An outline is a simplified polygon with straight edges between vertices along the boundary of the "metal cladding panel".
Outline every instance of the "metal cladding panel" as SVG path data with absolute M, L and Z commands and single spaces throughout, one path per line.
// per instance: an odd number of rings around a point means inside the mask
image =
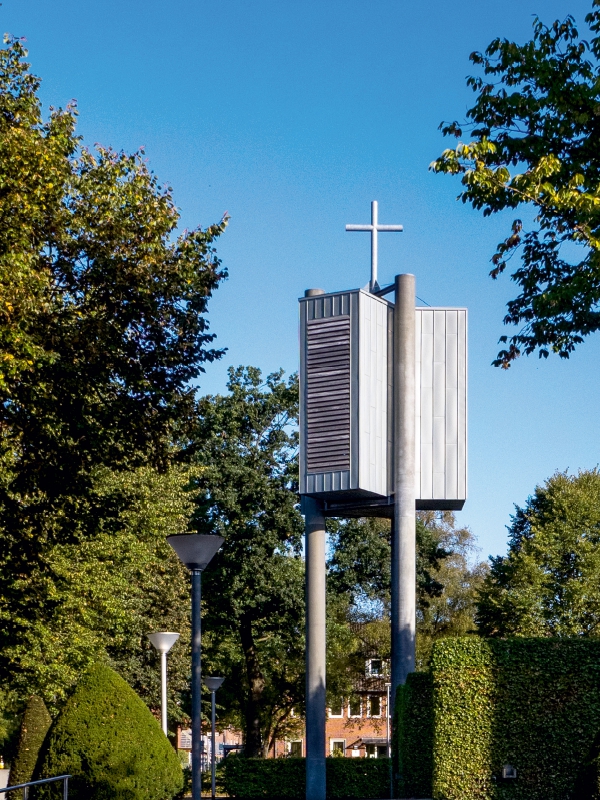
M 417 478 L 416 495 L 418 501 L 428 501 L 429 507 L 436 508 L 436 502 L 453 501 L 461 502 L 466 499 L 467 473 L 467 309 L 448 309 L 416 308 L 416 356 L 418 396 L 416 412 L 417 438 Z
M 388 302 L 361 290 L 312 296 L 300 300 L 300 337 L 301 341 L 300 388 L 300 493 L 305 494 L 330 494 L 353 492 L 360 496 L 387 496 L 388 402 Z
M 361 290 L 301 298 L 300 439 L 300 490 L 301 494 L 322 495 L 332 501 L 366 503 L 365 508 L 381 497 L 392 503 L 393 485 L 392 415 L 393 339 L 393 304 Z M 415 413 L 416 435 L 416 499 L 418 508 L 460 508 L 466 498 L 467 480 L 467 309 L 416 308 L 416 368 L 417 392 Z
M 358 291 L 301 298 L 300 303 L 300 398 L 300 492 L 304 494 L 321 494 L 343 492 L 357 488 L 358 479 L 357 459 L 352 450 L 356 449 L 357 435 L 356 404 L 358 349 L 356 345 L 358 313 Z
M 388 303 L 362 291 L 359 296 L 359 487 L 364 490 L 382 496 L 387 496 L 387 459 L 388 415 L 387 409 L 388 395 Z
M 350 407 L 351 376 L 350 371 L 350 315 L 339 315 L 327 318 L 307 321 L 306 330 L 306 391 L 305 395 L 306 441 L 306 460 L 307 472 L 316 473 L 335 470 L 350 471 L 350 430 L 351 426 Z
M 350 471 L 341 471 L 339 472 L 334 472 L 311 474 L 306 474 L 306 489 L 305 494 L 316 494 L 337 492 L 350 490 Z

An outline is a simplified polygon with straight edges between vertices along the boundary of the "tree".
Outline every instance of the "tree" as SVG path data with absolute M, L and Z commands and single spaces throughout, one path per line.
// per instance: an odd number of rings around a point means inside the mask
M 507 556 L 491 558 L 491 570 L 481 590 L 477 616 L 480 631 L 487 636 L 598 636 L 600 628 L 600 472 L 596 469 L 572 475 L 557 472 L 541 486 L 537 486 L 524 508 L 517 507 L 509 531 L 509 547 Z
M 522 293 L 508 303 L 505 324 L 522 326 L 516 334 L 499 339 L 506 345 L 493 364 L 507 368 L 522 352 L 547 357 L 551 351 L 566 359 L 578 343 L 600 327 L 600 283 L 597 277 L 600 260 L 600 27 L 600 0 L 593 0 L 591 11 L 586 17 L 590 38 L 581 40 L 572 16 L 547 26 L 535 18 L 533 39 L 521 45 L 502 38 L 495 39 L 483 53 L 471 53 L 470 60 L 483 70 L 483 76 L 469 77 L 467 83 L 478 96 L 463 126 L 457 122 L 441 125 L 444 134 L 462 138 L 465 126 L 473 140 L 446 151 L 431 165 L 434 171 L 461 175 L 463 188 L 459 198 L 488 215 L 507 209 L 531 208 L 535 216 L 530 229 L 519 219 L 514 220 L 510 234 L 499 244 L 493 260 L 492 278 L 497 278 L 507 267 L 509 261 L 520 249 L 522 262 L 511 275 Z
M 40 80 L 31 73 L 22 42 L 8 37 L 0 55 L 0 429 L 0 673 L 21 699 L 37 691 L 56 709 L 81 670 L 104 650 L 127 676 L 137 675 L 138 687 L 151 703 L 157 703 L 154 656 L 144 637 L 151 625 L 170 620 L 180 628 L 187 619 L 186 575 L 161 537 L 187 527 L 183 485 L 190 477 L 179 471 L 194 414 L 196 390 L 191 384 L 222 351 L 214 349 L 206 313 L 209 298 L 226 275 L 213 248 L 228 221 L 177 234 L 179 216 L 171 194 L 148 169 L 142 151 L 129 155 L 101 147 L 85 149 L 76 133 L 76 106 L 52 110 L 45 121 L 38 95 Z M 176 650 L 184 653 L 185 638 Z
M 250 756 L 264 756 L 274 740 L 283 736 L 287 726 L 299 724 L 291 714 L 302 709 L 304 697 L 304 569 L 301 554 L 302 520 L 298 506 L 297 443 L 298 383 L 295 375 L 285 382 L 280 371 L 263 380 L 258 368 L 229 369 L 228 395 L 207 396 L 200 400 L 195 434 L 197 463 L 201 470 L 197 480 L 197 508 L 194 523 L 198 532 L 222 534 L 226 540 L 205 575 L 205 662 L 228 676 L 218 696 L 231 718 L 240 720 L 245 734 L 245 753 Z
M 40 564 L 26 575 L 6 575 L 3 584 L 11 589 L 0 598 L 0 626 L 4 632 L 4 646 L 0 654 L 0 677 L 23 700 L 33 691 L 38 692 L 55 711 L 60 708 L 82 672 L 103 655 L 154 709 L 160 708 L 158 656 L 145 637 L 148 632 L 164 629 L 181 631 L 181 639 L 171 652 L 169 664 L 170 718 L 179 719 L 185 716 L 189 674 L 190 598 L 188 573 L 167 543 L 166 536 L 186 529 L 193 507 L 189 492 L 184 491 L 195 473 L 187 467 L 172 467 L 163 475 L 146 466 L 125 473 L 98 468 L 92 477 L 92 490 L 76 502 L 72 541 L 44 547 Z M 62 518 L 48 520 L 48 525 L 60 527 Z
M 478 592 L 488 571 L 486 563 L 477 561 L 478 549 L 471 529 L 457 526 L 454 514 L 450 512 L 420 512 L 422 521 L 445 554 L 432 568 L 432 578 L 441 588 L 437 591 L 428 593 L 419 604 L 417 619 L 417 663 L 422 667 L 428 662 L 433 643 L 438 639 L 450 636 L 461 636 L 476 632 L 475 616 Z
M 450 512 L 418 512 L 416 528 L 417 556 L 417 629 L 418 662 L 422 665 L 427 659 L 433 641 L 441 636 L 460 635 L 474 630 L 476 592 L 485 571 L 484 565 L 471 566 L 470 562 L 476 550 L 473 536 L 469 529 L 456 527 L 455 516 Z M 384 625 L 371 625 L 370 632 L 380 638 L 369 644 L 369 649 L 379 648 L 381 657 L 388 657 L 390 650 L 388 617 L 390 600 L 391 528 L 389 521 L 380 519 L 360 519 L 331 522 L 332 536 L 328 583 L 332 594 L 349 598 L 349 606 L 345 611 L 350 621 L 385 621 Z M 357 658 L 355 663 L 364 670 L 364 660 Z M 357 653 L 362 653 L 364 647 L 356 640 Z
M 141 152 L 130 155 L 99 147 L 93 152 L 83 147 L 75 133 L 75 108 L 52 112 L 49 122 L 43 123 L 38 95 L 39 80 L 30 74 L 21 42 L 12 39 L 0 53 L 0 153 L 4 148 L 0 179 L 12 189 L 0 210 L 0 248 L 7 277 L 7 303 L 17 309 L 21 293 L 31 297 L 17 320 L 5 315 L 0 338 L 22 341 L 26 359 L 5 354 L 3 360 L 22 364 L 13 378 L 5 371 L 0 407 L 4 457 L 12 471 L 10 489 L 48 496 L 49 500 L 84 481 L 92 464 L 119 465 L 149 457 L 158 464 L 168 456 L 173 428 L 188 419 L 193 409 L 194 392 L 189 383 L 200 375 L 204 364 L 223 354 L 209 347 L 215 336 L 208 332 L 207 301 L 225 275 L 213 250 L 214 240 L 225 230 L 226 222 L 174 236 L 179 217 L 169 188 L 161 187 L 146 165 Z M 29 264 L 25 278 L 34 288 L 20 291 L 21 262 Z M 30 223 L 23 226 L 9 203 L 19 205 Z M 29 357 L 33 351 L 41 356 L 35 361 Z M 2 211 L 7 225 L 3 237 Z

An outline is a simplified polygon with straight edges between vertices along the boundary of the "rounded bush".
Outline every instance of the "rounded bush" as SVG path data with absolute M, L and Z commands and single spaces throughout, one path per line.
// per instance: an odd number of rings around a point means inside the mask
M 182 771 L 176 753 L 164 735 L 159 724 L 143 702 L 118 674 L 104 665 L 94 665 L 81 678 L 75 690 L 49 732 L 41 752 L 37 778 L 67 774 L 74 776 L 69 783 L 69 800 L 167 800 L 179 792 L 183 785 Z M 35 795 L 41 798 L 51 798 L 52 788 L 42 786 Z
M 8 785 L 17 785 L 31 781 L 36 765 L 40 750 L 52 722 L 51 718 L 43 699 L 38 696 L 31 696 L 26 706 L 21 724 L 17 755 L 11 766 Z M 16 800 L 16 794 L 10 796 Z M 22 796 L 22 790 L 19 790 L 19 795 Z

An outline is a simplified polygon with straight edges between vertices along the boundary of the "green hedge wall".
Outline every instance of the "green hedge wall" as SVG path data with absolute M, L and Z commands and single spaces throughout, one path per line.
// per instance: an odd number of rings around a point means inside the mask
M 393 729 L 394 735 L 394 748 L 397 758 L 394 768 L 397 779 L 397 797 L 431 798 L 432 794 L 433 760 L 433 708 L 432 677 L 430 673 L 411 673 L 408 677 L 405 685 L 398 688 L 396 695 L 396 702 Z
M 594 777 L 581 781 L 582 771 L 593 769 L 595 739 L 600 732 L 600 640 L 538 639 L 486 640 L 474 637 L 441 640 L 433 647 L 429 679 L 415 675 L 407 682 L 398 699 L 396 753 L 403 783 L 403 793 L 443 800 L 587 800 L 575 786 L 592 785 Z M 427 795 L 427 742 L 432 742 L 432 793 Z M 517 779 L 502 779 L 502 768 L 506 763 L 517 769 Z
M 230 796 L 247 800 L 258 798 L 305 800 L 305 758 L 269 759 L 250 759 L 234 755 L 226 758 L 221 764 L 222 779 L 225 790 Z M 342 800 L 346 798 L 390 798 L 390 759 L 375 759 L 327 758 L 326 763 L 327 797 L 331 800 Z
M 500 744 L 493 728 L 494 713 L 497 703 L 497 686 L 498 672 L 495 668 L 495 652 L 506 643 L 471 637 L 443 640 L 435 645 L 432 652 L 431 667 L 433 686 L 434 745 L 433 760 L 433 798 L 475 800 L 494 797 L 494 760 L 491 752 Z M 518 766 L 509 760 L 512 766 Z

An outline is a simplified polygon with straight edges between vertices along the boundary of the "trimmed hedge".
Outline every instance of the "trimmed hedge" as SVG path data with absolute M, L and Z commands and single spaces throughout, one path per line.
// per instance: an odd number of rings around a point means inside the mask
M 387 758 L 327 758 L 326 763 L 327 796 L 330 800 L 345 798 L 390 798 L 391 760 Z
M 305 777 L 306 763 L 304 758 L 266 759 L 251 759 L 238 755 L 229 755 L 220 765 L 225 791 L 232 797 L 250 800 L 261 798 L 305 800 Z M 327 797 L 331 800 L 343 800 L 347 798 L 390 798 L 390 759 L 376 759 L 326 758 Z
M 404 787 L 418 795 L 443 800 L 589 800 L 598 794 L 598 735 L 600 731 L 600 640 L 542 639 L 488 640 L 472 637 L 441 640 L 434 646 L 431 659 L 429 691 L 426 678 L 413 676 L 398 699 L 398 740 L 395 751 L 403 770 Z M 421 749 L 428 739 L 432 732 L 432 794 L 424 793 L 428 759 L 419 755 L 410 758 L 410 747 Z M 502 779 L 503 765 L 510 765 L 517 770 L 517 779 Z M 427 691 L 431 692 L 432 715 L 428 709 Z
M 432 678 L 429 673 L 413 673 L 408 675 L 406 684 L 397 688 L 393 730 L 394 752 L 397 758 L 394 768 L 397 778 L 397 797 L 407 797 L 428 798 L 432 796 L 433 756 L 433 705 Z
M 494 654 L 506 646 L 506 642 L 469 637 L 443 640 L 433 647 L 431 662 L 433 689 L 434 740 L 433 765 L 433 798 L 474 800 L 493 797 L 493 779 L 498 773 L 498 758 L 503 749 L 501 744 L 502 734 L 494 729 L 494 719 L 499 700 L 497 692 L 499 677 Z M 522 764 L 517 765 L 514 759 L 500 758 L 499 770 L 505 762 L 522 769 Z M 523 714 L 527 707 L 526 702 L 518 713 Z M 493 750 L 498 750 L 498 757 L 494 761 Z M 520 672 L 521 663 L 515 667 Z
M 147 707 L 123 679 L 110 668 L 102 665 L 95 665 L 82 676 L 75 690 L 49 732 L 40 756 L 36 777 L 49 777 L 62 774 L 70 774 L 74 777 L 69 781 L 69 800 L 168 800 L 180 791 L 183 785 L 183 776 L 178 756 Z M 52 788 L 41 786 L 36 793 L 36 798 L 53 798 Z
M 52 722 L 51 717 L 43 700 L 38 696 L 31 696 L 26 706 L 21 724 L 18 749 L 14 762 L 11 764 L 8 785 L 17 785 L 31 781 L 37 762 L 39 753 Z M 24 790 L 19 790 L 9 796 L 14 800 L 22 796 Z

